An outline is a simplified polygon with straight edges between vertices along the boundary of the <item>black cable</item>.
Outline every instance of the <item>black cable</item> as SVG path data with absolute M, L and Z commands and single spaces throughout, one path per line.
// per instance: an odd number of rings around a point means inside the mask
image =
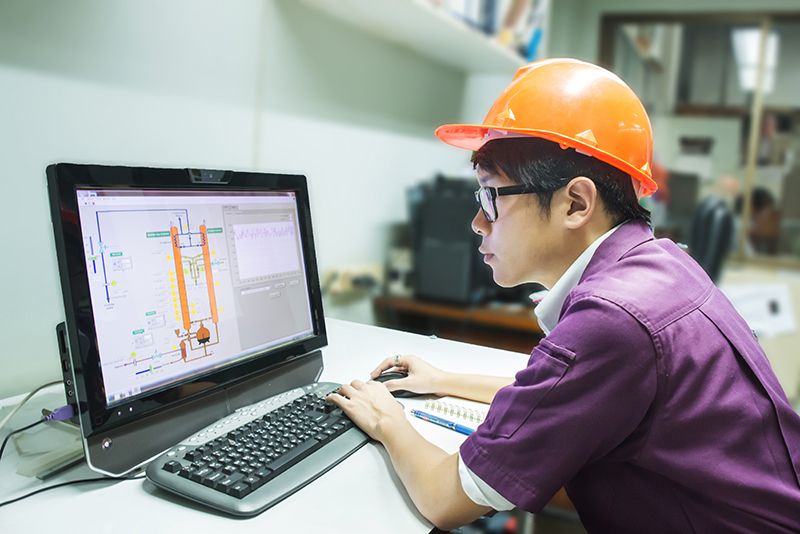
M 0 447 L 0 458 L 1 458 L 4 450 L 9 440 L 13 435 L 24 431 L 34 427 L 47 421 L 48 420 L 44 418 L 30 425 L 11 432 L 7 435 Z
M 83 483 L 104 482 L 136 480 L 145 478 L 145 475 L 137 475 L 139 476 L 125 477 L 103 477 L 88 479 L 82 479 L 65 482 L 38 489 L 27 494 L 4 502 L 0 502 L 0 507 L 18 502 L 27 498 L 49 490 L 71 485 Z

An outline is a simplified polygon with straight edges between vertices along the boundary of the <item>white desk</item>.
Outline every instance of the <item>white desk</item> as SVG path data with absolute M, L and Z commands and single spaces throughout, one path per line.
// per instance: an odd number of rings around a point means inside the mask
M 145 481 L 81 484 L 52 490 L 0 509 L 0 531 L 7 534 L 42 532 L 108 533 L 207 532 L 264 533 L 313 532 L 428 533 L 433 526 L 419 514 L 397 476 L 383 447 L 376 443 L 370 443 L 305 488 L 258 516 L 248 519 L 233 518 L 174 496 Z M 357 378 L 366 380 L 370 371 L 384 358 L 399 353 L 413 353 L 443 369 L 461 372 L 512 376 L 526 364 L 529 355 L 514 353 L 335 320 L 327 319 L 329 346 L 323 350 L 325 368 L 321 380 L 345 383 Z M 98 476 L 83 465 L 43 483 L 16 474 L 17 454 L 10 443 L 0 462 L 0 501 L 5 501 L 47 485 L 70 480 Z M 412 418 L 413 425 L 428 439 L 450 452 L 455 452 L 463 438 L 461 434 Z M 63 389 L 35 397 L 28 403 L 48 401 L 51 409 L 64 404 Z M 17 420 L 18 413 L 12 421 L 19 428 L 35 419 Z M 7 400 L 3 405 L 17 403 L 20 398 Z

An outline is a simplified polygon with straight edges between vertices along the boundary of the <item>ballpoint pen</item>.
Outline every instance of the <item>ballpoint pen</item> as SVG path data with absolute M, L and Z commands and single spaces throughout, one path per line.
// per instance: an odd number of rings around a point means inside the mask
M 418 410 L 411 410 L 410 412 L 414 417 L 445 427 L 463 434 L 468 435 L 475 431 L 473 429 L 456 423 Z

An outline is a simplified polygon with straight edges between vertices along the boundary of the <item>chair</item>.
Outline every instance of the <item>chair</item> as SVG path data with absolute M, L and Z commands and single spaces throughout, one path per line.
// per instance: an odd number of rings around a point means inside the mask
M 698 207 L 693 217 L 689 252 L 715 283 L 718 278 L 724 261 L 731 248 L 733 237 L 734 225 L 733 216 L 723 200 L 713 196 L 705 199 Z

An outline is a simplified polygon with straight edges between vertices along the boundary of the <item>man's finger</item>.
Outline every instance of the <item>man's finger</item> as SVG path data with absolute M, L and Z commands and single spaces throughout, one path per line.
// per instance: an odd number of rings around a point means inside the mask
M 352 396 L 356 391 L 354 387 L 352 385 L 348 384 L 343 384 L 340 388 L 338 392 L 339 394 L 345 396 L 343 397 L 351 398 Z
M 394 367 L 394 357 L 390 358 L 387 358 L 380 363 L 371 373 L 370 375 L 373 379 L 378 377 L 382 372 L 391 368 Z
M 344 408 L 344 404 L 348 399 L 344 396 L 340 394 L 336 393 L 330 393 L 325 399 L 326 401 L 331 403 L 335 405 L 340 408 Z

